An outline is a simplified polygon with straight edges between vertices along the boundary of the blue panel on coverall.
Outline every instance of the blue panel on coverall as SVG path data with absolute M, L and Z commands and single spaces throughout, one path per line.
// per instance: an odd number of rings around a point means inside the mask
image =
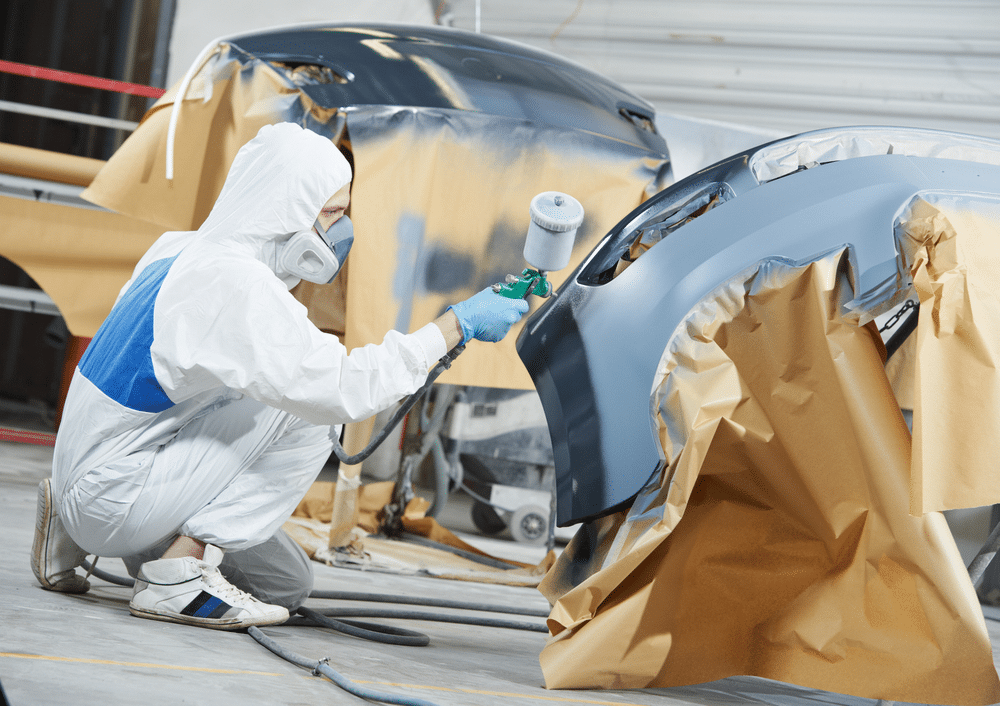
M 153 342 L 153 316 L 156 297 L 175 257 L 155 261 L 147 266 L 115 305 L 89 345 L 79 364 L 80 372 L 110 398 L 130 409 L 145 412 L 160 412 L 174 405 L 157 381 L 153 370 L 150 349 Z

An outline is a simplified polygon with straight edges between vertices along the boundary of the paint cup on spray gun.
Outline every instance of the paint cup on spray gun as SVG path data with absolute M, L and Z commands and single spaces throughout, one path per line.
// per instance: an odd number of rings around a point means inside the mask
M 550 191 L 540 193 L 533 198 L 530 205 L 531 222 L 527 232 L 523 254 L 530 267 L 525 269 L 520 275 L 507 275 L 505 283 L 494 285 L 494 291 L 509 298 L 525 298 L 530 294 L 548 298 L 552 291 L 551 283 L 545 278 L 548 272 L 562 269 L 569 264 L 576 233 L 584 218 L 584 208 L 574 197 L 558 192 Z

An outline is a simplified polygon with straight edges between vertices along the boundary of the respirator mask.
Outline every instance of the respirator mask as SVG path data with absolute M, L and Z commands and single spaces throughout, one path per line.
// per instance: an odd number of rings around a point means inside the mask
M 332 224 L 329 229 L 324 230 L 317 218 L 312 228 L 296 233 L 281 247 L 278 257 L 278 267 L 284 272 L 295 277 L 317 284 L 327 284 L 332 282 L 345 261 L 353 243 L 353 224 L 345 214 Z

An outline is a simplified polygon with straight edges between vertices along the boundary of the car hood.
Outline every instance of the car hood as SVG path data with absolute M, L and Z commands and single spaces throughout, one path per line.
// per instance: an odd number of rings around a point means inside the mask
M 307 65 L 324 67 L 327 71 L 302 73 L 300 89 L 319 105 L 327 109 L 371 105 L 385 105 L 466 110 L 524 120 L 603 135 L 665 153 L 663 140 L 652 128 L 655 111 L 649 103 L 601 75 L 553 54 L 496 37 L 441 27 L 369 24 L 316 26 L 230 37 L 226 42 L 263 61 L 292 66 Z

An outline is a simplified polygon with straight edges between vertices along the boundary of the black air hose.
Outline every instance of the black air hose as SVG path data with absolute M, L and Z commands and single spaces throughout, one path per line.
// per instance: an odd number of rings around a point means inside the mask
M 438 361 L 436 365 L 430 372 L 423 386 L 407 398 L 369 444 L 359 453 L 349 456 L 337 439 L 333 438 L 333 451 L 341 463 L 347 465 L 354 465 L 368 458 L 402 420 L 418 400 L 425 395 L 435 381 L 465 349 L 465 345 L 459 344 Z

